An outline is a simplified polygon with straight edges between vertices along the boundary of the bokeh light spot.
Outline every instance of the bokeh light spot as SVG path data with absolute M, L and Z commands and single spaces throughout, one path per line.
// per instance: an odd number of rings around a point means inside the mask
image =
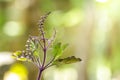
M 103 3 L 108 2 L 108 0 L 97 0 L 95 1 Z
M 69 69 L 57 70 L 56 71 L 54 76 L 54 80 L 77 80 L 78 75 L 77 77 L 77 71 L 76 70 L 72 68 L 67 68 Z
M 0 52 L 0 66 L 13 63 L 14 61 L 13 57 L 12 59 L 11 56 L 10 52 Z
M 111 72 L 109 68 L 110 67 L 102 66 L 98 68 L 97 73 L 97 80 L 110 80 L 111 78 Z
M 72 27 L 77 25 L 81 23 L 83 19 L 84 15 L 83 15 L 82 11 L 81 11 L 78 9 L 75 8 L 66 13 L 63 17 L 63 22 L 64 26 L 68 27 Z
M 17 74 L 10 72 L 9 73 L 8 72 L 4 78 L 4 80 L 20 80 L 20 76 L 17 75 Z
M 23 33 L 23 29 L 19 23 L 15 21 L 9 21 L 11 22 L 7 22 L 4 27 L 3 30 L 6 35 L 11 36 L 18 36 L 22 34 Z
M 10 70 L 6 72 L 4 76 L 4 80 L 28 80 L 28 72 L 25 66 L 21 64 L 17 63 L 15 64 L 13 64 L 10 69 Z

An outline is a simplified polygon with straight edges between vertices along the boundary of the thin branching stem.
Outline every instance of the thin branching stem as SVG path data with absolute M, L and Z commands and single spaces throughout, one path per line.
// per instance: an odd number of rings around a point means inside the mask
M 42 40 L 40 40 L 38 41 L 42 49 L 43 49 L 43 46 L 40 41 Z
M 49 67 L 48 66 L 55 60 L 55 55 L 48 64 L 46 64 L 45 68 L 44 66 L 45 69 Z
M 54 40 L 56 36 L 56 30 L 54 28 L 54 33 L 52 37 L 48 42 L 47 49 L 48 49 Z
M 37 57 L 37 61 L 40 68 L 41 67 L 41 63 L 40 62 L 39 57 Z

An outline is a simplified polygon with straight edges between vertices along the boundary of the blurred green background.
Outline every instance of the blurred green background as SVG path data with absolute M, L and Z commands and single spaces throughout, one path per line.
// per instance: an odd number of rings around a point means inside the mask
M 0 80 L 35 80 L 37 76 L 37 68 L 33 64 L 24 62 L 15 61 L 11 56 L 12 53 L 18 50 L 22 50 L 26 47 L 24 46 L 29 35 L 38 35 L 38 27 L 37 23 L 40 18 L 40 16 L 50 11 L 52 12 L 48 18 L 45 24 L 45 28 L 50 36 L 53 31 L 52 28 L 56 28 L 57 32 L 57 41 L 63 41 L 64 43 L 68 43 L 70 44 L 66 51 L 64 52 L 65 54 L 61 57 L 64 57 L 74 55 L 81 58 L 83 62 L 68 65 L 64 65 L 60 67 L 56 68 L 57 67 L 52 67 L 48 69 L 44 72 L 44 77 L 43 75 L 44 80 L 120 80 L 120 14 L 120 4 L 120 0 L 0 0 Z

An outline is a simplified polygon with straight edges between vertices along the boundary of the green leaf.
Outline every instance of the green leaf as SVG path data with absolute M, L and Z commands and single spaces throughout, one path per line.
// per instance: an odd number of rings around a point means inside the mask
M 81 59 L 79 58 L 77 58 L 73 56 L 70 57 L 69 57 L 62 59 L 58 59 L 53 62 L 53 65 L 56 65 L 67 64 L 75 63 L 81 61 Z
M 37 49 L 35 52 L 34 50 L 33 56 L 35 56 L 39 57 L 39 51 Z
M 63 51 L 67 48 L 68 44 L 63 44 L 62 46 L 61 42 L 59 42 L 53 46 L 53 52 L 51 52 L 55 55 L 55 59 L 57 59 L 62 55 Z
M 28 59 L 23 57 L 24 58 L 17 58 L 17 60 L 22 61 L 30 61 Z
M 62 51 L 61 44 L 60 42 L 58 43 L 53 46 L 53 53 L 55 56 L 57 58 L 62 55 Z
M 14 52 L 12 56 L 15 57 L 17 57 L 21 55 L 22 53 L 22 51 L 18 51 Z
M 12 57 L 15 58 L 20 61 L 32 61 L 27 58 L 21 55 L 23 54 L 22 51 L 15 51 L 17 52 L 13 53 Z

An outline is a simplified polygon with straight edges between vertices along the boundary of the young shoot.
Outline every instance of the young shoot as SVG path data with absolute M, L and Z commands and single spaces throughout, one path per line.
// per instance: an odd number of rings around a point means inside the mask
M 44 24 L 46 19 L 51 12 L 48 12 L 48 13 L 42 16 L 41 17 L 38 24 L 39 35 L 35 36 L 31 36 L 31 34 L 26 42 L 26 46 L 25 44 L 26 49 L 22 51 L 17 51 L 14 53 L 13 54 L 14 57 L 18 60 L 23 61 L 27 61 L 32 63 L 37 66 L 37 67 L 39 70 L 37 80 L 41 80 L 41 76 L 43 71 L 48 68 L 55 65 L 62 64 L 68 64 L 78 62 L 82 60 L 79 58 L 77 58 L 73 56 L 61 59 L 60 58 L 60 57 L 65 49 L 68 45 L 69 44 L 63 44 L 60 42 L 59 42 L 54 45 L 53 44 L 54 40 L 55 41 L 56 34 L 56 30 L 54 30 L 53 35 L 52 34 L 51 38 L 47 38 L 46 35 L 44 28 Z M 49 60 L 49 63 L 47 60 L 49 51 L 47 50 L 52 49 L 52 54 L 50 54 L 54 56 Z

